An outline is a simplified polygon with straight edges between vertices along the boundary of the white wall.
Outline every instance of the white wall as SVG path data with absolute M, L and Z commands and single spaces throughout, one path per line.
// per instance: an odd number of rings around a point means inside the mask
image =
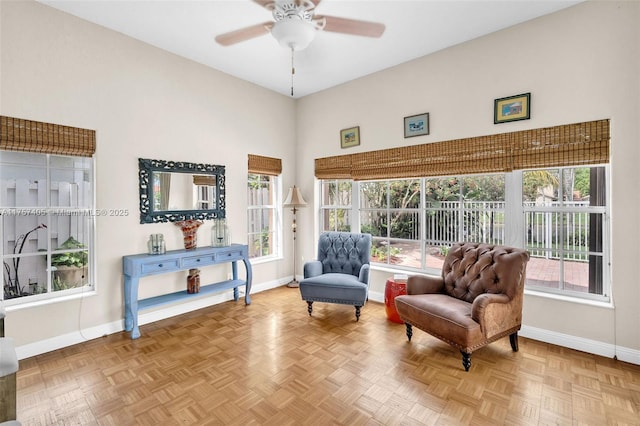
M 295 136 L 295 101 L 289 98 L 187 60 L 51 8 L 31 1 L 2 2 L 0 12 L 0 114 L 97 130 L 97 208 L 102 209 L 129 209 L 127 217 L 98 217 L 97 222 L 97 296 L 76 300 L 11 311 L 7 323 L 7 334 L 14 337 L 19 348 L 62 336 L 72 342 L 81 328 L 84 336 L 93 337 L 87 330 L 123 327 L 122 255 L 146 252 L 146 242 L 150 233 L 164 233 L 168 249 L 181 248 L 183 243 L 180 229 L 172 224 L 140 224 L 138 209 L 138 157 L 226 165 L 226 195 L 228 220 L 234 242 L 246 243 L 246 192 L 247 158 L 248 153 L 280 157 L 283 161 L 284 186 L 292 185 Z M 186 272 L 142 281 L 140 293 L 144 295 L 186 287 Z M 290 257 L 282 261 L 254 267 L 254 285 L 278 280 L 291 272 Z M 225 278 L 229 265 L 203 269 L 202 282 Z M 210 244 L 211 221 L 199 229 L 200 244 Z
M 638 217 L 640 202 L 638 187 L 640 92 L 640 2 L 607 2 L 588 2 L 445 50 L 301 99 L 298 103 L 297 158 L 299 165 L 296 181 L 305 194 L 314 193 L 314 178 L 306 171 L 314 168 L 314 158 L 380 149 L 601 119 L 611 119 L 612 219 L 612 274 L 615 309 L 526 295 L 524 321 L 530 335 L 540 335 L 547 331 L 564 336 L 629 352 L 640 364 L 640 289 L 637 266 L 640 259 Z M 493 125 L 493 99 L 526 92 L 532 92 L 531 120 Z M 403 139 L 403 116 L 430 112 L 431 135 L 407 139 Z M 340 129 L 360 125 L 361 145 L 347 150 L 340 149 L 338 134 Z M 371 287 L 373 292 L 383 293 L 388 272 L 373 272 Z M 299 224 L 302 229 L 317 227 L 313 222 L 314 207 L 300 211 Z M 300 252 L 306 258 L 314 257 L 315 243 L 313 238 L 303 238 Z

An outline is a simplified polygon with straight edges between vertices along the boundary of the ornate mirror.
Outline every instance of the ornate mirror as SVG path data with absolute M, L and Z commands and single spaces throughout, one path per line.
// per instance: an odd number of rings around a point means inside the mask
M 221 218 L 225 218 L 225 166 L 147 159 L 139 158 L 140 223 L 173 222 L 192 219 L 201 220 Z

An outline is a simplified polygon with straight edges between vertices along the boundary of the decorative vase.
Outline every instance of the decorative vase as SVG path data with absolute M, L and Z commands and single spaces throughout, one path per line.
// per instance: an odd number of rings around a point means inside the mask
M 187 293 L 192 294 L 199 293 L 200 289 L 200 270 L 195 268 L 189 269 L 189 273 L 187 279 Z
M 186 250 L 195 249 L 197 245 L 197 230 L 203 223 L 202 221 L 194 220 L 187 220 L 183 221 L 175 222 L 175 225 L 180 227 L 182 231 L 184 240 L 184 245 Z

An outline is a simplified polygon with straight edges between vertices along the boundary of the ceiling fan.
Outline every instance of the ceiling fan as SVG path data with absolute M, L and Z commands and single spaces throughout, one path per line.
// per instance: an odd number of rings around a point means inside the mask
M 256 3 L 272 12 L 273 21 L 265 22 L 241 29 L 218 35 L 215 39 L 220 45 L 227 46 L 261 36 L 270 32 L 282 46 L 295 50 L 305 49 L 313 39 L 316 31 L 325 31 L 378 38 L 385 32 L 385 25 L 380 23 L 315 14 L 315 9 L 323 0 L 252 0 Z

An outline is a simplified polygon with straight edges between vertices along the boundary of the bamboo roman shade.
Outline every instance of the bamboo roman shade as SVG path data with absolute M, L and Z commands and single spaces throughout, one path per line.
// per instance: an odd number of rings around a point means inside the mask
M 0 116 L 0 149 L 6 150 L 52 154 L 69 155 L 90 157 L 95 153 L 96 145 L 95 130 L 90 130 L 54 124 L 2 116 Z
M 596 121 L 545 128 L 454 140 L 338 156 L 315 159 L 315 176 L 320 179 L 349 179 L 358 180 L 391 179 L 409 177 L 434 176 L 504 172 L 520 169 L 606 163 L 609 159 L 609 120 Z
M 315 176 L 320 179 L 351 179 L 352 159 L 352 155 L 343 155 L 341 156 L 337 156 L 321 158 L 315 160 Z
M 580 165 L 605 163 L 609 161 L 609 147 L 610 137 L 609 120 L 594 121 L 518 132 L 512 144 L 514 169 L 524 169 L 570 165 L 575 166 Z
M 261 174 L 275 176 L 280 175 L 282 171 L 282 163 L 281 159 L 250 154 L 248 156 L 248 173 Z
M 205 175 L 194 175 L 193 178 L 193 184 L 199 186 L 216 186 L 216 178 L 215 176 Z

